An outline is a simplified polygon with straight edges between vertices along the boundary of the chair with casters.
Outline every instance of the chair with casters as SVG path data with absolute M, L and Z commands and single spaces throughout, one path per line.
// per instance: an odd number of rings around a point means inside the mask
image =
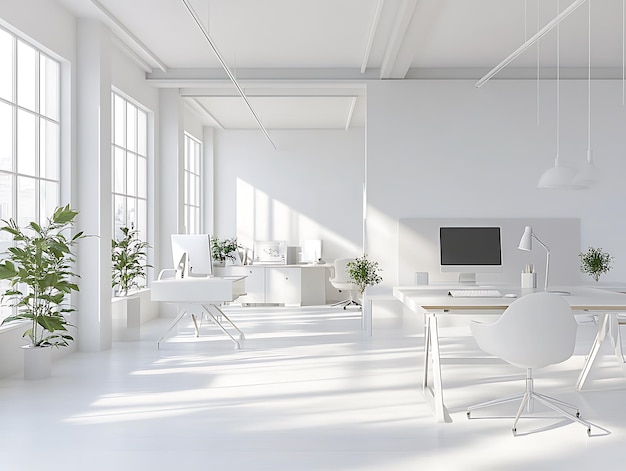
M 591 424 L 581 418 L 577 407 L 554 398 L 535 392 L 532 370 L 563 362 L 570 358 L 574 351 L 576 338 L 577 324 L 568 303 L 558 295 L 544 292 L 525 295 L 513 302 L 496 322 L 490 323 L 470 322 L 470 329 L 480 349 L 513 365 L 526 369 L 526 387 L 524 392 L 511 396 L 486 402 L 467 408 L 467 417 L 470 418 L 474 410 L 499 404 L 521 400 L 512 428 L 513 434 L 516 435 L 518 422 L 525 408 L 531 409 L 532 401 L 536 401 L 561 415 L 586 427 L 589 436 L 591 432 Z
M 351 279 L 347 268 L 348 263 L 356 259 L 351 258 L 344 259 L 337 259 L 334 263 L 334 269 L 329 280 L 332 286 L 339 290 L 341 292 L 348 292 L 349 298 L 331 305 L 334 306 L 343 306 L 343 309 L 353 305 L 361 307 L 361 304 L 355 299 L 355 295 L 358 291 L 358 287 Z

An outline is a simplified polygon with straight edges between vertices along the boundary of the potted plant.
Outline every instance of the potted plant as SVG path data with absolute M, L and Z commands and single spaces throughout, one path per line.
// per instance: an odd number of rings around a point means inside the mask
M 128 227 L 121 227 L 122 238 L 118 239 L 112 239 L 112 287 L 117 289 L 117 294 L 121 296 L 127 296 L 129 291 L 134 288 L 140 288 L 145 285 L 146 275 L 146 269 L 152 266 L 147 263 L 147 249 L 150 248 L 150 244 L 139 239 L 137 235 L 138 231 Z
M 228 260 L 234 261 L 238 258 L 233 254 L 238 251 L 240 247 L 237 241 L 237 237 L 223 239 L 219 239 L 216 237 L 211 237 L 212 252 L 213 260 L 218 263 L 222 265 Z
M 378 262 L 368 260 L 367 256 L 365 253 L 361 258 L 357 258 L 353 261 L 348 262 L 347 266 L 349 275 L 353 282 L 358 286 L 361 295 L 361 297 L 368 286 L 372 286 L 382 282 L 382 277 L 377 273 L 381 270 L 378 266 Z
M 596 282 L 598 282 L 602 274 L 610 271 L 613 258 L 609 253 L 605 252 L 600 248 L 589 247 L 587 252 L 578 254 L 581 260 L 581 271 L 592 276 Z
M 6 256 L 0 263 L 0 279 L 9 280 L 9 286 L 2 295 L 2 299 L 8 299 L 9 306 L 17 308 L 16 313 L 4 319 L 2 324 L 15 321 L 25 321 L 29 324 L 22 337 L 28 337 L 30 343 L 24 348 L 25 356 L 24 374 L 27 379 L 49 376 L 51 361 L 50 347 L 68 346 L 73 339 L 68 330 L 71 325 L 65 316 L 75 310 L 66 303 L 66 296 L 79 289 L 74 280 L 78 276 L 74 271 L 75 257 L 72 250 L 80 238 L 84 237 L 83 231 L 71 236 L 69 232 L 78 213 L 67 206 L 57 208 L 44 226 L 32 221 L 24 228 L 19 228 L 14 219 L 4 220 L 0 230 L 10 234 L 16 245 L 8 249 Z M 45 367 L 31 370 L 32 364 L 30 358 L 31 354 L 44 355 Z

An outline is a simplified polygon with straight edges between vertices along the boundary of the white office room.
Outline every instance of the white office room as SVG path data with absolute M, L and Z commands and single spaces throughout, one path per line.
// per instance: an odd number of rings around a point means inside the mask
M 626 219 L 624 215 L 626 160 L 626 5 L 613 0 L 0 0 L 0 469 L 9 471 L 214 469 L 332 471 L 624 469 L 626 352 Z

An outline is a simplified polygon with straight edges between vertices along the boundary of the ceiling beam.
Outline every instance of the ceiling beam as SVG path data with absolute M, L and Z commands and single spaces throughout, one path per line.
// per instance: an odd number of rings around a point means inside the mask
M 380 20 L 381 13 L 383 9 L 385 0 L 378 0 L 376 10 L 372 21 L 364 55 L 361 68 L 361 73 L 365 73 L 369 60 L 371 53 L 372 46 L 377 32 Z
M 403 46 L 404 41 L 415 11 L 417 5 L 420 0 L 403 0 L 402 5 L 397 9 L 396 20 L 390 38 L 387 45 L 380 72 L 380 79 L 396 78 L 392 74 L 400 51 Z
M 109 11 L 97 0 L 90 0 L 91 3 L 99 10 L 101 14 L 105 16 L 109 24 L 118 35 L 123 42 L 130 48 L 134 50 L 139 50 L 141 55 L 148 58 L 157 67 L 164 72 L 167 72 L 167 66 L 146 46 L 115 16 Z

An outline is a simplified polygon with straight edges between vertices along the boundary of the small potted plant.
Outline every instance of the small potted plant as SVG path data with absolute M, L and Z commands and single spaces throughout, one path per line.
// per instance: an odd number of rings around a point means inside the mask
M 361 297 L 368 286 L 372 286 L 382 282 L 382 277 L 377 273 L 381 270 L 378 266 L 378 262 L 368 260 L 367 256 L 365 253 L 363 256 L 347 263 L 348 273 L 353 282 L 358 286 L 361 295 Z
M 72 251 L 76 243 L 84 236 L 82 231 L 72 236 L 69 232 L 78 213 L 67 206 L 57 208 L 44 226 L 32 221 L 24 228 L 19 228 L 14 219 L 4 220 L 0 230 L 10 234 L 16 245 L 9 248 L 4 259 L 0 263 L 0 279 L 9 280 L 9 286 L 2 295 L 2 299 L 8 300 L 8 305 L 17 309 L 16 313 L 4 319 L 2 324 L 17 321 L 25 321 L 29 324 L 23 335 L 29 339 L 29 344 L 24 347 L 25 358 L 24 376 L 27 380 L 50 376 L 51 356 L 50 347 L 68 346 L 73 339 L 68 330 L 71 325 L 66 318 L 67 314 L 75 310 L 67 304 L 66 296 L 79 289 L 74 280 L 78 276 L 74 271 L 75 256 Z M 41 357 L 33 361 L 32 356 Z
M 592 276 L 595 281 L 598 282 L 602 274 L 609 272 L 612 267 L 611 265 L 613 258 L 609 253 L 605 252 L 600 248 L 589 247 L 587 252 L 578 254 L 581 260 L 581 271 Z
M 212 254 L 214 262 L 220 265 L 224 265 L 227 260 L 234 261 L 238 259 L 235 254 L 240 248 L 236 237 L 223 239 L 220 239 L 216 237 L 212 237 L 211 240 L 212 250 Z
M 140 288 L 145 286 L 146 274 L 146 269 L 152 265 L 147 264 L 147 251 L 150 247 L 150 244 L 137 238 L 138 231 L 128 227 L 122 227 L 120 230 L 123 236 L 119 239 L 112 239 L 112 287 L 117 289 L 117 294 L 121 296 L 127 296 L 129 291 L 134 288 Z

